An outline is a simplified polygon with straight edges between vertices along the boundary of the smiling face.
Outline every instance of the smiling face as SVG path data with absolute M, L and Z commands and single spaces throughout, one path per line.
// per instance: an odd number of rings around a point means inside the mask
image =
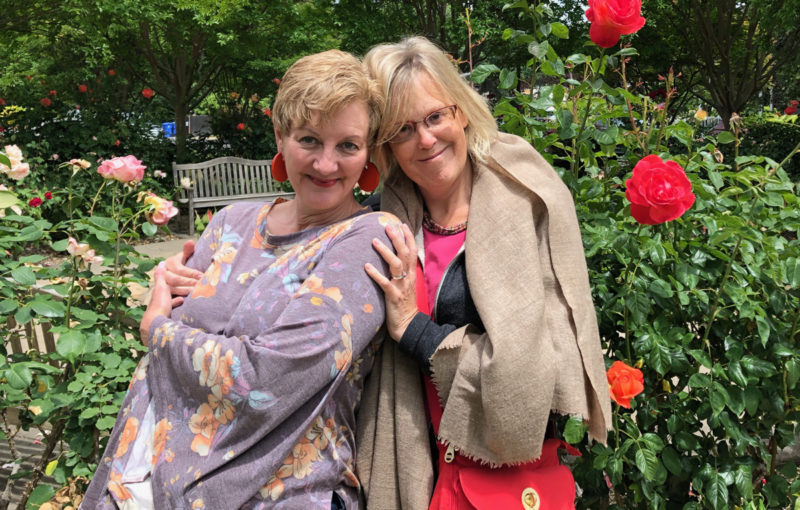
M 392 153 L 403 172 L 418 185 L 424 195 L 446 193 L 463 183 L 464 179 L 470 179 L 467 145 L 465 130 L 468 123 L 459 109 L 456 109 L 454 118 L 432 129 L 421 122 L 416 125 L 416 132 L 406 141 L 389 144 Z M 433 112 L 454 103 L 432 80 L 424 73 L 416 76 L 410 90 L 406 121 L 421 121 Z
M 365 166 L 368 156 L 368 126 L 369 118 L 367 106 L 361 102 L 353 102 L 322 123 L 318 114 L 314 114 L 311 122 L 299 127 L 292 127 L 286 135 L 281 135 L 276 129 L 275 133 L 278 149 L 283 154 L 289 179 L 295 192 L 298 211 L 305 216 L 325 217 L 333 221 L 349 216 L 358 205 L 353 196 L 352 191 Z

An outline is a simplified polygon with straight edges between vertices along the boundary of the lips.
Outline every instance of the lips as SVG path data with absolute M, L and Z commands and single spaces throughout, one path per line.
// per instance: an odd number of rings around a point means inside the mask
M 317 186 L 322 187 L 331 187 L 337 184 L 340 179 L 321 179 L 310 176 L 307 176 L 310 181 Z
M 422 162 L 428 162 L 433 160 L 440 156 L 440 155 L 444 153 L 447 148 L 446 146 L 445 148 L 429 157 L 419 160 Z

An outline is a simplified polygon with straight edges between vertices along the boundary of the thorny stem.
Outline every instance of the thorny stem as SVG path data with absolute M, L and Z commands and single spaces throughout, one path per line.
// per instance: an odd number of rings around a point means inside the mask
M 633 107 L 628 97 L 625 95 L 625 100 L 633 133 L 639 145 L 645 154 L 647 150 L 641 139 L 640 132 L 633 115 Z M 626 92 L 630 92 L 626 76 L 626 58 L 623 57 L 620 61 L 621 63 L 621 69 L 620 74 L 623 88 Z
M 67 420 L 62 419 L 57 422 L 47 437 L 46 445 L 38 462 L 34 469 L 32 477 L 26 484 L 25 489 L 18 505 L 18 508 L 25 508 L 29 497 L 34 488 L 38 483 L 43 473 L 50 456 L 55 448 L 56 444 L 60 441 Z
M 577 153 L 577 143 L 581 136 L 585 128 L 591 109 L 593 95 L 590 93 L 586 101 L 586 106 L 578 132 L 572 143 L 573 155 L 571 165 L 571 172 L 577 179 L 578 175 L 578 167 L 579 156 Z
M 88 212 L 89 216 L 93 216 L 93 211 L 101 192 L 107 182 L 107 179 L 104 179 L 95 196 L 92 201 L 92 203 L 90 207 Z

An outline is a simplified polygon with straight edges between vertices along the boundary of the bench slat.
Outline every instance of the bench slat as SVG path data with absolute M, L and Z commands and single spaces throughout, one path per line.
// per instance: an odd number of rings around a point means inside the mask
M 194 209 L 201 207 L 224 205 L 243 200 L 270 200 L 280 197 L 292 198 L 294 193 L 282 191 L 280 187 L 276 186 L 272 178 L 270 160 L 252 160 L 235 157 L 222 157 L 198 163 L 181 164 L 173 163 L 173 175 L 176 185 L 179 189 L 177 201 L 182 204 L 189 204 L 189 233 L 194 234 Z M 193 189 L 189 191 L 180 188 L 180 179 L 188 176 L 193 184 Z

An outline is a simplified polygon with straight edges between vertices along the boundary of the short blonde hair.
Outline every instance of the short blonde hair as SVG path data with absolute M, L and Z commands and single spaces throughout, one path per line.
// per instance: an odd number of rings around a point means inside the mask
M 491 142 L 496 138 L 498 130 L 495 120 L 486 101 L 460 74 L 456 66 L 442 50 L 426 38 L 417 36 L 404 39 L 398 43 L 382 44 L 373 47 L 364 58 L 364 64 L 370 76 L 377 81 L 385 97 L 385 106 L 378 134 L 379 149 L 375 156 L 376 162 L 384 175 L 390 175 L 399 168 L 388 142 L 408 119 L 409 99 L 412 86 L 421 73 L 427 75 L 446 96 L 447 101 L 456 105 L 468 122 L 465 131 L 469 156 L 475 161 L 482 162 L 486 160 Z
M 362 102 L 366 105 L 369 117 L 368 140 L 370 147 L 374 146 L 383 106 L 383 98 L 375 81 L 368 76 L 359 59 L 348 53 L 338 50 L 330 50 L 299 58 L 283 75 L 272 109 L 272 121 L 280 134 L 287 135 L 292 128 L 303 126 L 311 122 L 315 113 L 319 114 L 322 122 L 326 122 L 344 108 L 355 102 Z

